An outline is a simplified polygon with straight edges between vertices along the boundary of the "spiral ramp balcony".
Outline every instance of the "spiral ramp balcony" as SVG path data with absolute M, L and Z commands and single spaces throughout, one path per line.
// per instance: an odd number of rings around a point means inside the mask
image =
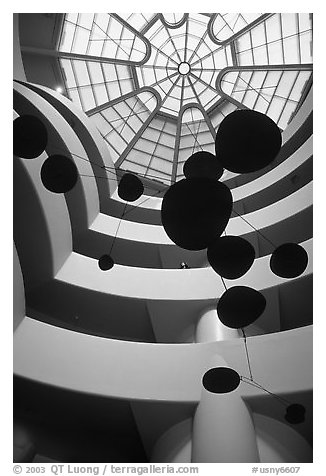
M 257 382 L 274 394 L 306 407 L 305 423 L 291 425 L 284 420 L 284 407 L 271 395 L 256 387 L 242 383 L 232 394 L 212 395 L 202 387 L 202 377 L 209 368 L 225 364 L 245 376 L 249 376 L 243 338 L 220 327 L 212 316 L 217 302 L 224 291 L 223 283 L 207 262 L 206 251 L 191 252 L 178 247 L 167 237 L 159 218 L 164 186 L 159 194 L 152 196 L 150 181 L 145 182 L 145 196 L 127 207 L 115 238 L 124 204 L 117 194 L 119 174 L 105 171 L 114 166 L 103 140 L 93 122 L 69 100 L 49 87 L 30 82 L 18 64 L 14 84 L 14 119 L 25 114 L 35 115 L 45 124 L 49 137 L 48 146 L 42 155 L 31 161 L 14 156 L 14 402 L 15 424 L 27 450 L 24 457 L 35 462 L 242 462 L 312 462 L 312 87 L 296 115 L 282 135 L 282 147 L 277 159 L 263 172 L 228 177 L 225 181 L 233 194 L 234 210 L 226 230 L 227 234 L 242 236 L 253 244 L 256 254 L 254 265 L 241 279 L 225 282 L 227 286 L 246 285 L 261 291 L 267 301 L 266 309 L 259 319 L 246 329 L 252 371 Z M 47 157 L 59 151 L 72 158 L 80 174 L 76 188 L 65 194 L 53 194 L 44 188 L 40 179 L 40 169 Z M 273 247 L 289 241 L 301 244 L 308 253 L 308 265 L 302 276 L 289 280 L 270 273 L 269 262 Z M 98 268 L 98 258 L 110 248 L 113 241 L 115 266 L 105 273 Z M 179 269 L 182 261 L 187 262 L 189 269 Z M 17 63 L 20 44 L 17 37 Z M 251 226 L 237 215 L 242 215 Z

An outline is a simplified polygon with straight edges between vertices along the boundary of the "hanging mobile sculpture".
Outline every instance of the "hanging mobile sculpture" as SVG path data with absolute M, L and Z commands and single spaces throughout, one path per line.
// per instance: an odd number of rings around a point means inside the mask
M 282 141 L 280 130 L 270 118 L 263 114 L 249 110 L 237 110 L 226 117 L 220 125 L 216 135 L 215 147 L 216 155 L 203 151 L 191 155 L 184 165 L 184 174 L 186 178 L 172 185 L 164 195 L 161 212 L 162 224 L 167 234 L 176 245 L 188 250 L 201 250 L 207 248 L 208 261 L 216 273 L 220 275 L 226 290 L 218 301 L 217 312 L 222 323 L 233 329 L 242 329 L 250 377 L 241 376 L 233 369 L 226 367 L 211 368 L 203 375 L 202 384 L 206 390 L 213 393 L 228 393 L 237 389 L 241 381 L 254 386 L 270 394 L 286 405 L 285 420 L 291 424 L 304 423 L 306 408 L 298 403 L 292 403 L 272 393 L 253 380 L 244 328 L 257 320 L 265 310 L 266 300 L 262 293 L 245 286 L 235 286 L 227 289 L 223 279 L 237 279 L 249 270 L 255 259 L 255 251 L 251 244 L 242 238 L 234 236 L 221 237 L 231 216 L 233 202 L 231 192 L 227 186 L 219 181 L 223 173 L 223 168 L 236 173 L 248 173 L 258 171 L 270 164 L 276 157 L 281 147 Z M 26 159 L 38 158 L 45 150 L 48 142 L 47 130 L 41 120 L 31 115 L 25 115 L 15 119 L 13 129 L 14 155 Z M 63 155 L 51 155 L 44 162 L 41 168 L 41 179 L 45 188 L 54 193 L 66 193 L 73 189 L 78 179 L 78 171 L 74 161 Z M 308 265 L 308 256 L 303 247 L 294 243 L 286 243 L 274 248 L 270 261 L 270 267 L 273 273 L 283 278 L 293 278 L 302 274 Z M 133 174 L 127 173 L 121 178 L 118 188 L 118 196 L 127 202 L 135 201 L 143 195 L 144 187 L 140 179 Z M 104 271 L 109 270 L 115 265 L 111 253 L 127 204 L 126 202 L 109 254 L 102 255 L 98 261 L 99 268 Z

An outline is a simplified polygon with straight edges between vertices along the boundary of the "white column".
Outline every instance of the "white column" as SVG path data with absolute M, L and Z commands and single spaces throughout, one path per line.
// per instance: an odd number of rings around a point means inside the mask
M 216 394 L 209 392 L 202 386 L 201 399 L 196 409 L 193 421 L 192 452 L 192 462 L 204 463 L 251 463 L 260 461 L 257 445 L 254 424 L 249 410 L 241 396 L 241 389 L 242 381 L 236 390 L 223 394 Z M 224 366 L 229 367 L 222 358 L 216 357 L 211 365 L 207 367 L 207 370 L 214 367 Z
M 169 463 L 191 463 L 192 428 L 192 419 L 189 418 L 174 425 L 161 435 L 155 444 L 150 460 L 150 462 Z
M 208 342 L 221 341 L 239 338 L 240 335 L 238 330 L 227 327 L 220 321 L 217 314 L 216 307 L 211 306 L 204 310 L 201 315 L 197 324 L 195 336 L 195 342 L 200 343 Z

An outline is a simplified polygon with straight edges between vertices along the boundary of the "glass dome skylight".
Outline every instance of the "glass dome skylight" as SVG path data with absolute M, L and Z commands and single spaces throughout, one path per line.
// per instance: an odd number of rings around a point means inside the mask
M 156 179 L 168 184 L 183 178 L 183 164 L 192 153 L 202 150 L 213 152 L 216 129 L 225 116 L 238 108 L 250 108 L 268 115 L 284 130 L 298 109 L 312 76 L 312 19 L 309 13 L 248 14 L 70 14 L 65 17 L 59 48 L 60 63 L 68 96 L 93 118 L 106 142 L 116 167 Z

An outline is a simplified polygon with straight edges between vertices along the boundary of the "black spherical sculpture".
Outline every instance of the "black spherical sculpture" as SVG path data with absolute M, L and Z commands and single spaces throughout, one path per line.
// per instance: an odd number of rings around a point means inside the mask
M 207 178 L 218 179 L 222 176 L 223 172 L 223 168 L 220 162 L 215 155 L 205 151 L 201 151 L 195 153 L 188 158 L 183 167 L 183 172 L 186 178 Z
M 228 393 L 233 391 L 239 386 L 240 382 L 240 377 L 238 373 L 232 369 L 227 367 L 216 367 L 208 370 L 204 375 L 202 379 L 202 384 L 206 390 L 212 393 Z
M 47 129 L 41 120 L 35 116 L 31 115 L 22 115 L 14 120 L 13 125 L 13 152 L 16 156 L 27 159 L 33 159 L 39 156 L 46 149 L 48 138 Z
M 165 194 L 162 203 L 161 214 L 162 224 L 167 234 L 173 242 L 182 248 L 189 250 L 200 250 L 205 248 L 217 237 L 222 233 L 226 226 L 231 214 L 232 208 L 232 195 L 228 187 L 216 180 L 204 178 L 192 178 L 188 179 L 184 179 L 171 186 Z
M 52 192 L 57 193 L 65 193 L 70 191 L 76 184 L 78 177 L 78 173 L 77 168 L 73 161 L 69 158 L 65 156 L 61 155 L 52 155 L 44 161 L 41 170 L 41 179 L 43 184 L 45 188 Z
M 114 262 L 111 256 L 109 255 L 104 255 L 99 258 L 98 265 L 101 270 L 104 271 L 110 270 L 114 265 Z
M 264 114 L 251 110 L 237 110 L 225 117 L 218 128 L 216 136 L 215 145 L 216 155 L 225 169 L 237 173 L 246 173 L 258 171 L 271 163 L 278 153 L 281 147 L 282 141 L 281 133 L 274 121 Z
M 118 186 L 118 194 L 121 199 L 130 202 L 132 202 L 140 198 L 144 191 L 144 187 L 142 182 L 136 175 L 129 173 L 125 173 L 121 179 Z
M 297 244 L 293 243 L 285 243 L 275 249 L 271 256 L 270 261 L 270 267 L 273 273 L 280 277 L 287 278 L 293 278 L 298 276 L 302 274 L 306 268 L 308 263 L 308 257 L 307 253 L 303 247 Z
M 249 242 L 242 238 L 237 236 L 226 236 L 218 238 L 208 246 L 207 253 L 208 260 L 213 269 L 221 276 L 227 279 L 237 279 L 246 273 L 250 268 L 255 258 L 255 251 L 253 247 Z
M 285 416 L 284 417 L 287 422 L 291 424 L 298 424 L 304 422 L 305 418 L 305 414 L 306 410 L 304 406 L 300 404 L 292 404 L 287 407 Z
M 234 286 L 223 293 L 217 304 L 217 311 L 220 321 L 226 326 L 235 329 L 243 328 L 253 323 L 264 312 L 266 305 L 266 299 L 260 292 L 251 288 L 244 286 Z

